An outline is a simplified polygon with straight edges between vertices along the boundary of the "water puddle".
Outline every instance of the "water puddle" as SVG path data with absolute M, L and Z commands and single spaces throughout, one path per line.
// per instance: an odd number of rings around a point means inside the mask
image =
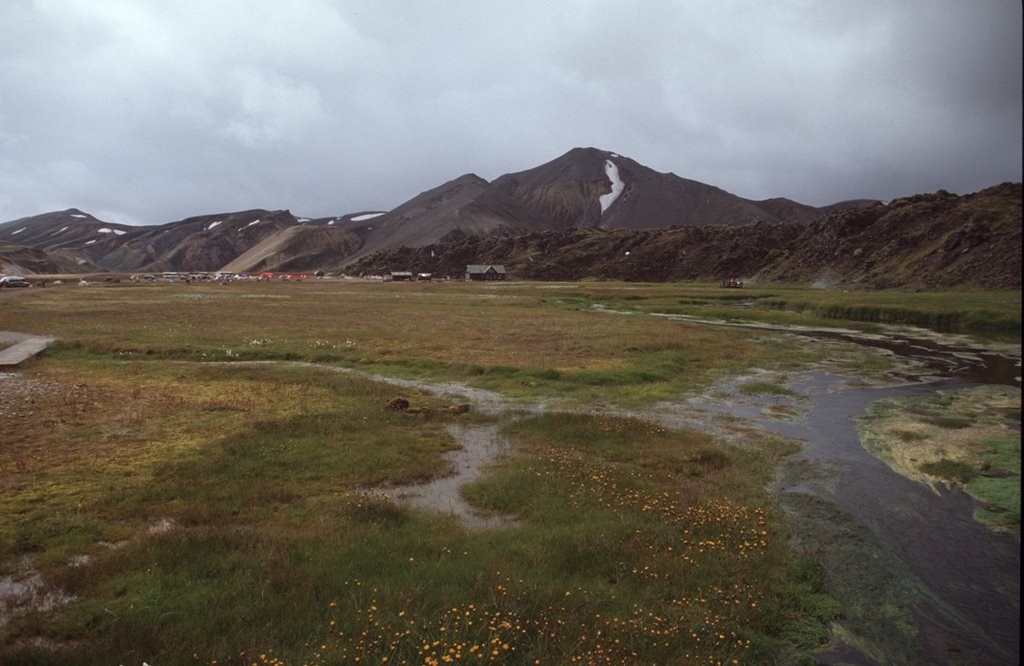
M 467 529 L 475 529 L 512 526 L 516 523 L 508 516 L 480 514 L 461 496 L 461 487 L 481 477 L 489 465 L 511 449 L 509 443 L 499 435 L 500 425 L 474 425 L 450 424 L 447 429 L 461 448 L 443 454 L 455 473 L 420 484 L 400 486 L 395 489 L 395 497 L 419 509 L 456 516 Z
M 48 612 L 73 601 L 73 597 L 58 589 L 47 587 L 38 571 L 32 566 L 31 561 L 26 558 L 20 564 L 17 571 L 9 575 L 0 576 L 0 629 L 8 625 L 10 621 L 33 612 Z
M 66 605 L 74 601 L 75 597 L 58 588 L 47 586 L 40 572 L 36 570 L 30 558 L 25 556 L 19 563 L 15 571 L 11 574 L 0 576 L 0 630 L 8 625 L 11 621 L 32 613 L 45 613 Z M 165 517 L 156 520 L 150 524 L 145 533 L 149 535 L 163 534 L 173 528 L 175 524 L 173 520 Z M 67 565 L 72 568 L 79 568 L 89 565 L 93 558 L 85 554 L 71 556 Z M 97 545 L 113 550 L 121 548 L 132 542 L 127 540 L 114 543 L 99 541 Z M 134 541 L 141 539 L 142 535 L 134 537 Z

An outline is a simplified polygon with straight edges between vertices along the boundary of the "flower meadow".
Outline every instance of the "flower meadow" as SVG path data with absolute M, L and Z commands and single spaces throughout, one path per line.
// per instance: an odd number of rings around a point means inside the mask
M 240 664 L 444 664 L 448 663 L 591 664 L 672 663 L 722 665 L 798 659 L 800 647 L 792 627 L 809 624 L 824 628 L 835 608 L 801 575 L 780 531 L 784 529 L 758 493 L 736 498 L 738 480 L 756 473 L 767 452 L 723 449 L 702 435 L 672 432 L 641 420 L 560 415 L 531 418 L 506 428 L 518 444 L 517 452 L 465 492 L 480 506 L 516 515 L 516 526 L 468 533 L 427 557 L 410 557 L 399 582 L 379 569 L 345 581 L 340 595 L 326 606 L 320 625 L 301 656 L 289 658 L 271 648 L 237 656 Z M 385 516 L 390 497 L 353 494 L 346 499 L 364 516 Z M 392 520 L 400 508 L 390 507 L 390 529 L 399 529 Z
M 272 284 L 216 287 L 172 285 L 44 290 L 6 305 L 9 328 L 53 334 L 60 340 L 20 372 L 24 391 L 0 422 L 0 577 L 40 590 L 36 600 L 0 608 L 0 662 L 7 664 L 422 664 L 463 662 L 736 664 L 798 663 L 827 638 L 836 605 L 824 594 L 821 568 L 790 544 L 785 517 L 766 494 L 774 464 L 794 448 L 763 438 L 728 446 L 705 434 L 670 430 L 652 421 L 600 413 L 617 405 L 636 409 L 705 388 L 709 382 L 796 349 L 758 343 L 753 333 L 595 311 L 583 288 L 512 285 L 493 291 L 454 285 L 414 285 L 402 292 L 371 284 Z M 500 428 L 509 452 L 460 490 L 463 498 L 498 526 L 468 530 L 457 517 L 409 507 L 402 490 L 452 473 L 446 454 L 459 446 L 449 426 Z M 452 398 L 373 376 L 416 380 L 416 387 L 456 382 L 501 394 L 502 414 L 447 409 Z M 656 304 L 679 300 L 675 287 L 644 287 Z M 611 289 L 623 299 L 638 296 L 634 288 L 588 285 L 586 291 Z M 417 408 L 401 413 L 385 407 L 399 396 Z

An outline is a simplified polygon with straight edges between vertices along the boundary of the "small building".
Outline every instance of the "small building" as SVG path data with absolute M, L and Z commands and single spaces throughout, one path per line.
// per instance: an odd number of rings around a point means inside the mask
M 467 265 L 466 276 L 466 281 L 483 281 L 506 280 L 507 274 L 504 265 Z
M 432 273 L 417 273 L 417 281 L 432 281 Z
M 393 271 L 390 273 L 391 281 L 413 281 L 414 277 L 412 271 Z

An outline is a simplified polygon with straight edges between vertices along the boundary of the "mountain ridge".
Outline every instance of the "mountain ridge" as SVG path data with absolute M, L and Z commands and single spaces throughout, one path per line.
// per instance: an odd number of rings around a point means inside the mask
M 616 152 L 577 147 L 537 167 L 501 175 L 490 182 L 471 172 L 431 188 L 386 211 L 366 211 L 318 219 L 298 218 L 289 211 L 259 209 L 193 216 L 164 224 L 138 227 L 108 223 L 75 208 L 0 223 L 0 264 L 37 272 L 61 272 L 74 268 L 80 272 L 233 271 L 343 271 L 379 269 L 383 261 L 403 256 L 420 256 L 426 247 L 436 256 L 450 248 L 474 246 L 479 254 L 465 263 L 479 263 L 485 256 L 516 267 L 519 276 L 573 276 L 667 279 L 682 279 L 694 271 L 632 270 L 607 257 L 605 263 L 577 256 L 584 246 L 573 249 L 572 270 L 516 265 L 517 258 L 502 259 L 493 248 L 522 246 L 524 242 L 569 248 L 574 238 L 584 239 L 597 257 L 608 253 L 599 235 L 580 233 L 591 229 L 612 232 L 618 244 L 644 246 L 645 239 L 680 245 L 674 253 L 660 252 L 661 259 L 703 266 L 702 278 L 722 272 L 748 248 L 753 253 L 785 252 L 810 265 L 816 264 L 801 247 L 785 245 L 800 237 L 802 245 L 828 252 L 817 239 L 800 235 L 801 229 L 835 215 L 854 220 L 858 211 L 878 211 L 887 204 L 868 199 L 855 199 L 817 208 L 781 197 L 756 201 L 739 197 L 715 186 L 656 171 Z M 712 271 L 707 263 L 691 261 L 697 246 L 721 254 L 723 262 Z M 805 279 L 807 271 L 780 268 L 779 279 Z M 729 247 L 705 246 L 706 238 L 730 238 Z M 883 227 L 898 240 L 903 231 L 883 223 Z M 19 247 L 32 250 L 31 260 L 24 252 L 14 259 Z M 742 234 L 722 231 L 731 228 L 746 228 Z M 956 197 L 945 192 L 923 197 Z M 762 262 L 755 273 L 773 265 Z M 715 229 L 707 237 L 699 229 Z M 861 276 L 852 265 L 843 268 Z M 914 225 L 923 224 L 916 212 Z

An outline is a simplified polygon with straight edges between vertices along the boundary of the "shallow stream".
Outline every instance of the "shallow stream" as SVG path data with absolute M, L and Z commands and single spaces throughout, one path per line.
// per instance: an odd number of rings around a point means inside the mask
M 829 590 L 849 612 L 839 641 L 818 656 L 821 664 L 1018 664 L 1020 635 L 1020 537 L 994 532 L 972 519 L 976 501 L 957 488 L 932 488 L 899 475 L 862 447 L 854 420 L 874 401 L 900 396 L 929 396 L 941 391 L 994 383 L 1020 388 L 1020 359 L 971 348 L 906 338 L 865 338 L 843 333 L 800 333 L 880 348 L 916 361 L 922 371 L 900 386 L 869 388 L 850 383 L 850 378 L 819 370 L 803 374 L 788 385 L 798 396 L 740 396 L 737 384 L 717 387 L 689 406 L 720 417 L 736 418 L 786 438 L 805 442 L 801 452 L 782 466 L 774 492 L 791 519 L 794 541 L 816 555 L 828 569 Z

